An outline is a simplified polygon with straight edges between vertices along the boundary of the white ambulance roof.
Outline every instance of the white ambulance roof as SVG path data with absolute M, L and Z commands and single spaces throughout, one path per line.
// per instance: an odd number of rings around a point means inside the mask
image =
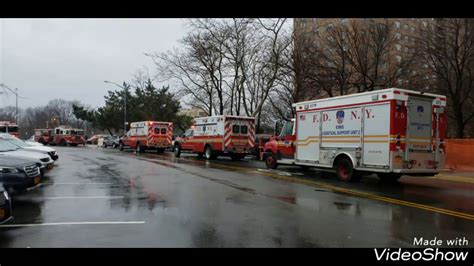
M 250 119 L 254 120 L 255 119 L 254 117 L 240 116 L 221 115 L 217 116 L 213 116 L 194 118 L 194 119 L 196 123 L 202 123 L 217 122 L 218 118 L 227 119 L 225 118 L 240 119 Z M 206 121 L 208 122 L 205 122 Z
M 356 97 L 377 94 L 384 94 L 382 93 L 391 94 L 395 94 L 394 92 L 396 91 L 401 93 L 414 94 L 428 96 L 430 96 L 434 98 L 441 98 L 445 99 L 447 97 L 446 96 L 435 94 L 421 92 L 412 90 L 408 90 L 395 88 L 387 88 L 389 89 L 385 89 L 365 92 L 361 93 L 357 93 L 340 96 L 326 98 L 322 99 L 312 100 L 295 103 L 293 104 L 293 108 L 294 107 L 307 104 L 311 104 L 327 102 L 341 100 L 345 100 Z

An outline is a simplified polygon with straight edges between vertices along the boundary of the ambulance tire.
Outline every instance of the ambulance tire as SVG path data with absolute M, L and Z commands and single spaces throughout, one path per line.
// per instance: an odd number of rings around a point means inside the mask
M 205 147 L 205 151 L 204 155 L 206 160 L 211 160 L 216 158 L 216 157 L 213 153 L 212 149 L 210 145 L 208 145 Z
M 67 142 L 63 139 L 60 141 L 60 145 L 63 146 L 67 146 Z
M 141 143 L 137 142 L 136 147 L 136 153 L 142 153 L 143 151 L 144 150 L 142 145 L 139 144 Z
M 391 173 L 377 173 L 378 178 L 383 182 L 391 183 L 395 183 L 396 182 L 401 178 L 401 174 Z
M 346 157 L 341 157 L 336 161 L 335 166 L 335 168 L 338 179 L 345 182 L 353 182 L 358 181 L 361 179 L 361 175 L 357 173 L 353 167 L 352 163 L 350 159 Z
M 273 152 L 269 152 L 266 157 L 265 159 L 266 167 L 269 169 L 276 169 L 278 166 L 277 160 L 275 154 Z
M 179 158 L 181 154 L 181 148 L 177 143 L 174 147 L 174 153 L 175 157 Z

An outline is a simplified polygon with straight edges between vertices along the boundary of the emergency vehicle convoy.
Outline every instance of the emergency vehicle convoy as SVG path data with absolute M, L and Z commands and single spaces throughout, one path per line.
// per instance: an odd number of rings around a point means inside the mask
M 19 137 L 19 128 L 17 124 L 7 121 L 0 121 L 0 133 L 8 133 L 16 137 Z
M 120 150 L 124 150 L 124 147 L 129 147 L 135 149 L 137 153 L 147 150 L 153 149 L 160 153 L 164 152 L 165 149 L 171 148 L 172 144 L 173 124 L 172 122 L 146 121 L 140 122 L 134 122 L 130 124 L 130 129 L 125 136 L 120 139 L 119 144 Z
M 281 131 L 280 135 L 265 144 L 265 157 L 267 168 L 275 169 L 280 164 L 298 165 L 304 167 L 334 168 L 339 179 L 346 181 L 355 181 L 360 179 L 363 174 L 376 173 L 383 180 L 397 180 L 402 174 L 431 176 L 437 174 L 444 165 L 444 140 L 446 133 L 446 96 L 392 88 L 343 96 L 297 103 L 293 105 L 296 109 L 296 119 L 285 124 Z
M 53 129 L 35 129 L 35 141 L 43 144 L 67 146 L 67 145 L 72 146 L 85 145 L 84 130 L 80 129 L 76 129 L 69 126 L 60 126 Z
M 176 138 L 174 145 L 174 153 L 176 157 L 180 157 L 181 152 L 197 153 L 201 157 L 204 155 L 206 159 L 213 159 L 218 156 L 225 155 L 229 156 L 234 160 L 240 160 L 252 152 L 255 144 L 255 118 L 251 117 L 237 116 L 228 116 L 222 115 L 220 116 L 214 116 L 195 118 L 195 122 L 193 126 L 185 132 L 184 136 Z

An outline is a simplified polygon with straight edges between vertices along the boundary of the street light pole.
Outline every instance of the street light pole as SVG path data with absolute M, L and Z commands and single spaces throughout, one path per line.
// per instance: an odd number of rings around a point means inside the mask
M 15 122 L 18 127 L 18 118 L 19 114 L 18 109 L 18 88 L 15 89 L 16 101 L 16 120 Z
M 105 80 L 104 82 L 106 83 L 110 83 L 115 85 L 123 89 L 124 91 L 124 135 L 125 135 L 127 131 L 126 129 L 127 121 L 126 117 L 127 109 L 127 104 L 126 106 L 127 100 L 127 93 L 126 88 L 114 82 L 109 81 Z

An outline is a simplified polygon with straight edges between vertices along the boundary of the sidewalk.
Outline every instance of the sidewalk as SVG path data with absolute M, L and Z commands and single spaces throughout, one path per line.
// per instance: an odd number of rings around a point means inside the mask
M 445 170 L 441 170 L 439 174 L 433 177 L 435 179 L 445 180 L 458 182 L 473 183 L 474 183 L 474 171 L 472 172 L 464 171 L 460 171 L 447 169 Z

